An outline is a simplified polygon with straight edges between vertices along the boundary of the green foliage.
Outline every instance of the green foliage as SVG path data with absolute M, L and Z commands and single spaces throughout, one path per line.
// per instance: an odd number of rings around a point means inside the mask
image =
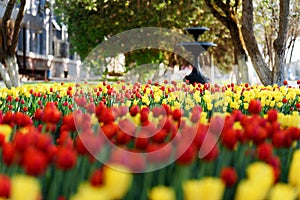
M 254 14 L 256 27 L 255 31 L 255 35 L 258 42 L 262 47 L 264 57 L 265 57 L 271 67 L 274 65 L 274 52 L 270 50 L 273 48 L 273 41 L 276 39 L 279 26 L 279 11 L 280 13 L 279 1 L 269 0 L 262 0 L 264 1 L 255 0 L 255 6 L 256 6 Z M 287 51 L 289 51 L 298 35 L 300 35 L 299 27 L 300 23 L 300 13 L 299 0 L 290 0 L 290 22 L 288 36 L 288 44 Z
M 74 50 L 84 59 L 92 50 L 96 46 L 107 38 L 124 31 L 136 28 L 145 27 L 160 27 L 174 29 L 182 33 L 185 27 L 196 26 L 205 26 L 211 29 L 200 38 L 203 41 L 212 41 L 218 44 L 217 48 L 211 50 L 217 58 L 215 62 L 220 62 L 219 66 L 223 66 L 224 69 L 232 64 L 232 59 L 231 53 L 232 45 L 228 42 L 229 34 L 221 24 L 217 21 L 213 17 L 206 7 L 204 1 L 192 0 L 168 0 L 162 1 L 156 0 L 152 1 L 146 0 L 106 0 L 102 1 L 92 0 L 56 0 L 56 11 L 61 17 L 64 22 L 68 25 L 71 43 L 74 45 Z M 153 60 L 160 60 L 159 54 L 146 55 L 154 57 Z M 140 53 L 133 56 L 138 60 L 143 59 L 138 57 Z M 219 55 L 227 55 L 225 60 Z

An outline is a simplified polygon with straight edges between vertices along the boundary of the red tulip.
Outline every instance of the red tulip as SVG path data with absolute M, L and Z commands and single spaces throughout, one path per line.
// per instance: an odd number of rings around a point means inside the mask
M 170 106 L 166 104 L 162 104 L 162 108 L 166 111 L 163 113 L 167 113 L 165 114 L 170 115 L 172 112 Z
M 45 109 L 44 110 L 43 121 L 46 122 L 56 124 L 60 119 L 62 114 L 61 113 L 57 108 L 53 102 L 48 102 L 46 105 Z
M 116 134 L 116 139 L 115 137 L 116 143 L 116 144 L 121 145 L 125 145 L 129 143 L 132 139 L 132 136 L 128 134 L 124 131 L 122 130 L 118 130 Z
M 140 112 L 140 120 L 142 123 L 149 122 L 148 117 L 149 113 L 149 109 L 143 108 Z
M 273 155 L 273 148 L 271 144 L 265 143 L 261 143 L 263 144 L 258 145 L 257 149 L 257 153 L 258 159 L 265 161 L 269 160 Z
M 0 149 L 2 147 L 5 142 L 5 135 L 1 134 L 0 135 Z
M 114 149 L 111 154 L 109 162 L 113 164 L 118 164 L 126 166 L 134 172 L 141 172 L 145 169 L 145 165 L 146 165 L 144 157 L 139 153 L 132 152 L 121 149 Z
M 39 108 L 35 111 L 34 115 L 34 119 L 37 120 L 42 120 L 43 116 L 43 110 Z
M 29 145 L 29 138 L 27 134 L 22 134 L 24 133 L 17 132 L 14 137 L 13 142 L 14 146 L 16 150 L 21 152 L 26 150 L 26 149 Z
M 267 118 L 270 123 L 272 123 L 276 121 L 277 121 L 277 110 L 276 109 L 273 109 L 269 110 L 267 114 L 268 116 L 268 118 Z
M 268 136 L 271 137 L 272 137 L 275 132 L 280 131 L 280 126 L 279 122 L 275 121 L 277 122 L 274 122 L 266 126 L 267 132 L 268 130 Z
M 100 102 L 95 108 L 95 112 L 97 117 L 99 118 L 102 113 L 103 109 L 106 107 L 103 102 Z
M 6 113 L 3 117 L 2 123 L 5 124 L 9 124 L 7 125 L 13 126 L 14 124 L 14 114 L 10 111 L 6 112 Z
M 76 152 L 71 148 L 66 147 L 62 146 L 63 147 L 59 147 L 57 152 L 56 159 L 56 164 L 57 168 L 64 170 L 68 170 L 72 168 L 76 165 L 77 157 Z
M 36 147 L 40 150 L 44 152 L 47 152 L 48 148 L 52 145 L 52 139 L 49 135 L 45 134 L 37 134 Z
M 183 114 L 183 112 L 179 109 L 175 109 L 172 114 L 172 116 L 175 121 L 179 121 L 181 118 Z
M 102 123 L 106 124 L 114 122 L 115 118 L 113 114 L 112 110 L 106 107 L 104 107 L 102 111 L 100 116 L 98 116 L 99 123 L 100 122 L 104 122 Z
M 188 165 L 192 163 L 196 158 L 197 153 L 197 149 L 195 145 L 192 143 L 191 145 L 189 141 L 182 140 L 178 145 L 178 146 L 176 150 L 176 154 L 178 158 L 175 162 L 181 165 Z
M 103 170 L 101 169 L 95 169 L 90 178 L 90 183 L 94 186 L 101 186 L 103 183 Z
M 171 119 L 166 117 L 163 117 L 160 121 L 158 127 L 162 127 L 165 131 L 166 129 L 166 132 L 170 132 L 173 124 Z
M 23 165 L 26 173 L 30 175 L 35 176 L 41 175 L 46 171 L 47 165 L 47 158 L 45 154 L 40 151 L 33 148 L 30 148 L 26 150 L 23 156 Z
M 160 107 L 155 107 L 152 109 L 153 117 L 158 117 L 162 112 L 162 108 Z
M 89 104 L 85 106 L 85 107 L 87 111 L 87 112 L 91 114 L 95 112 L 95 108 L 96 108 L 94 103 L 89 103 Z
M 6 99 L 7 99 L 8 102 L 11 102 L 13 99 L 14 98 L 10 95 L 8 95 Z
M 151 162 L 152 163 L 156 163 L 161 164 L 167 162 L 171 158 L 172 154 L 172 150 L 173 150 L 171 145 L 169 144 L 149 144 L 146 150 L 148 154 L 147 155 L 147 160 Z
M 76 129 L 76 126 L 74 116 L 74 112 L 73 114 L 69 114 L 64 116 L 63 119 L 63 125 L 64 125 L 66 126 L 68 130 L 73 131 L 77 130 Z M 79 125 L 78 123 L 77 125 Z
M 137 135 L 137 137 L 135 139 L 135 147 L 139 149 L 143 149 L 142 150 L 146 149 L 149 143 L 149 133 L 147 131 L 143 130 L 141 130 Z
M 2 149 L 2 158 L 4 163 L 8 166 L 11 166 L 9 165 L 13 164 L 15 155 L 15 150 L 14 146 L 10 143 L 4 143 Z
M 1 174 L 0 177 L 0 197 L 3 198 L 9 198 L 11 193 L 11 182 L 9 177 L 5 175 Z
M 136 105 L 135 105 L 131 107 L 129 111 L 131 116 L 136 116 L 140 111 L 139 107 Z
M 216 116 L 210 119 L 210 121 L 209 128 L 210 132 L 216 135 L 220 135 L 223 128 L 225 122 L 224 118 L 223 118 L 219 116 Z
M 86 105 L 87 101 L 85 97 L 75 97 L 74 100 L 76 104 L 80 107 L 84 107 Z
M 204 161 L 213 161 L 218 157 L 219 153 L 219 148 L 216 144 L 215 146 L 213 146 L 211 150 L 202 158 Z
M 29 125 L 31 125 L 33 123 L 31 118 L 27 115 L 23 113 L 19 112 L 15 113 L 15 115 L 14 120 L 16 124 L 22 127 Z
M 236 131 L 230 128 L 227 128 L 223 130 L 221 136 L 221 140 L 225 147 L 229 149 L 229 150 L 233 150 L 235 146 L 236 145 L 238 140 L 237 133 Z
M 168 134 L 168 132 L 164 129 L 159 130 L 154 136 L 153 134 L 152 140 L 153 142 L 160 143 L 164 142 L 167 138 Z
M 273 167 L 274 176 L 275 178 L 275 182 L 279 180 L 281 171 L 281 165 L 279 157 L 275 156 L 273 156 L 269 158 L 266 162 Z
M 219 148 L 217 144 L 217 138 L 214 134 L 210 133 L 207 133 L 207 134 L 204 141 L 203 142 L 199 151 L 199 155 L 202 160 L 207 161 L 213 161 L 218 157 L 219 153 Z
M 125 116 L 128 112 L 128 108 L 125 106 L 120 106 L 119 108 L 118 106 L 117 115 L 117 116 L 121 117 Z
M 206 135 L 208 131 L 208 127 L 207 125 L 199 124 L 197 130 L 196 135 L 194 139 L 194 143 L 195 143 L 198 149 L 200 149 L 200 148 L 202 145 Z
M 119 129 L 123 131 L 127 134 L 133 136 L 134 136 L 137 128 L 135 124 L 130 120 L 125 118 L 126 119 L 121 119 L 118 124 Z
M 282 131 L 278 131 L 274 133 L 272 137 L 272 145 L 276 148 L 280 148 L 284 146 L 284 141 L 286 136 L 285 133 L 287 132 Z
M 111 122 L 111 123 L 104 124 L 101 128 L 101 132 L 109 139 L 110 139 L 115 136 L 116 132 L 117 132 L 118 128 L 115 124 Z
M 262 108 L 261 104 L 259 100 L 251 100 L 249 104 L 249 106 L 248 111 L 252 114 L 259 114 L 261 112 Z
M 283 98 L 282 101 L 285 105 L 288 101 L 286 98 Z
M 92 133 L 82 133 L 77 136 L 75 140 L 75 145 L 76 149 L 79 154 L 86 154 L 97 155 L 100 151 L 102 147 L 103 143 L 103 139 L 100 135 L 96 135 L 91 132 Z
M 198 123 L 200 119 L 201 113 L 199 112 L 192 112 L 191 119 L 190 118 L 191 122 L 196 123 Z
M 69 138 L 70 140 L 70 135 L 69 131 L 61 131 L 59 137 L 58 137 L 56 142 L 57 142 L 58 145 L 62 145 L 66 143 L 68 140 Z
M 236 183 L 238 179 L 238 177 L 235 169 L 231 167 L 226 167 L 222 169 L 221 174 L 221 179 L 225 182 L 226 186 L 234 186 Z
M 48 147 L 46 153 L 48 161 L 48 163 L 52 162 L 54 159 L 56 155 L 58 150 L 57 147 L 58 146 L 52 145 Z
M 296 127 L 289 127 L 288 129 L 288 133 L 291 137 L 293 140 L 298 141 L 300 138 L 300 129 L 299 129 Z

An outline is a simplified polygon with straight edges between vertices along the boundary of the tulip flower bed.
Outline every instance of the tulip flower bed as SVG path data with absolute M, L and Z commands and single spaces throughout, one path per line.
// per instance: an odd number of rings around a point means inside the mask
M 9 90 L 5 88 L 0 88 L 0 199 L 23 200 L 53 199 L 90 200 L 94 199 L 115 200 L 119 199 L 130 200 L 136 199 L 165 200 L 186 199 L 300 199 L 300 131 L 299 127 L 300 89 L 287 86 L 250 86 L 246 84 L 237 85 L 231 84 L 222 86 L 205 84 L 190 85 L 175 82 L 159 84 L 149 82 L 147 84 L 118 82 L 114 84 L 101 83 L 97 85 L 64 83 L 58 83 L 42 85 L 27 85 Z

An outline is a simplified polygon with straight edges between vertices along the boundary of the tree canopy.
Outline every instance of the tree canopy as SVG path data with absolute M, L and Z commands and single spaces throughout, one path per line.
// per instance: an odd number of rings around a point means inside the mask
M 67 23 L 70 35 L 70 39 L 75 51 L 84 59 L 92 49 L 106 38 L 124 31 L 136 28 L 145 27 L 160 27 L 174 29 L 183 33 L 184 28 L 192 26 L 205 26 L 212 29 L 199 38 L 204 41 L 211 41 L 217 43 L 218 46 L 216 51 L 212 51 L 214 55 L 216 63 L 219 63 L 219 67 L 227 71 L 231 69 L 232 55 L 232 51 L 228 51 L 232 48 L 229 32 L 216 20 L 213 17 L 203 1 L 191 0 L 177 0 L 159 1 L 137 0 L 125 1 L 121 0 L 107 1 L 100 1 L 56 0 L 56 10 L 63 22 Z
M 211 29 L 209 32 L 201 36 L 201 40 L 214 42 L 219 46 L 211 51 L 215 59 L 215 63 L 220 69 L 231 70 L 232 64 L 238 64 L 240 77 L 241 81 L 248 81 L 247 57 L 251 58 L 253 65 L 263 84 L 281 83 L 284 78 L 284 66 L 285 68 L 287 45 L 291 50 L 299 33 L 299 0 L 277 0 L 273 1 L 267 0 L 260 1 L 254 0 L 168 0 L 162 1 L 156 0 L 152 1 L 146 0 L 129 0 L 125 1 L 121 0 L 104 1 L 74 0 L 56 0 L 56 10 L 60 17 L 60 19 L 68 25 L 70 35 L 70 39 L 74 49 L 84 59 L 92 49 L 106 38 L 130 29 L 144 27 L 160 27 L 173 29 L 182 32 L 185 27 L 196 26 L 205 26 Z
M 19 0 L 21 1 L 13 0 L 6 1 L 2 0 L 0 2 L 0 6 L 2 6 L 6 9 L 1 20 L 0 18 L 0 74 L 4 81 L 5 84 L 8 88 L 20 86 L 18 67 L 16 56 L 16 49 L 18 41 L 20 30 L 21 25 L 25 12 L 26 0 Z M 17 15 L 15 19 L 13 17 L 13 11 L 17 3 L 20 7 L 18 8 Z

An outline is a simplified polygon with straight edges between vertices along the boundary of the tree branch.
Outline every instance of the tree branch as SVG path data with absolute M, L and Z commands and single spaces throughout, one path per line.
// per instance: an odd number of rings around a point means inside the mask
M 218 10 L 214 4 L 213 4 L 211 0 L 205 0 L 206 5 L 208 6 L 212 13 L 221 23 L 227 27 L 228 27 L 228 22 L 226 16 L 222 15 L 222 13 L 218 11 Z
M 273 72 L 273 82 L 275 83 L 282 84 L 283 81 L 285 77 L 284 73 L 285 63 L 285 54 L 287 39 L 288 30 L 289 18 L 289 10 L 290 0 L 280 0 L 280 5 L 279 24 L 278 37 L 274 40 L 275 60 L 275 64 Z
M 253 22 L 253 0 L 243 0 L 242 17 L 242 33 L 245 41 L 247 41 L 245 44 L 247 48 L 248 53 L 251 58 L 253 65 L 261 81 L 264 85 L 267 85 L 272 84 L 272 80 L 271 71 L 268 67 L 263 58 L 258 47 L 258 45 L 256 39 L 254 35 Z
M 288 31 L 289 17 L 289 8 L 290 0 L 280 0 L 280 7 L 279 26 L 278 35 L 277 37 L 274 41 L 274 46 L 275 50 L 279 51 L 280 48 L 282 50 L 280 51 L 285 51 L 285 48 L 287 36 Z
M 9 36 L 8 25 L 10 24 L 8 24 L 11 17 L 12 12 L 15 4 L 16 2 L 16 0 L 10 0 L 7 5 L 5 11 L 5 12 L 2 19 L 2 35 L 3 49 L 5 53 L 7 50 L 7 41 Z
M 226 6 L 229 7 L 230 7 L 230 0 L 226 0 Z
M 12 12 L 15 4 L 16 2 L 16 0 L 10 0 L 7 5 L 6 8 L 3 18 L 3 22 L 7 22 L 11 17 Z
M 240 0 L 235 0 L 234 9 L 235 12 L 237 12 L 238 7 L 240 3 Z
M 21 4 L 19 9 L 15 23 L 14 28 L 13 34 L 11 48 L 10 46 L 9 52 L 10 56 L 14 55 L 15 53 L 16 47 L 18 43 L 18 41 L 20 29 L 21 24 L 24 16 L 25 10 L 26 0 L 21 0 Z
M 229 11 L 230 5 L 227 6 L 222 0 L 214 0 L 215 4 L 226 14 L 226 17 L 230 11 L 230 9 Z

